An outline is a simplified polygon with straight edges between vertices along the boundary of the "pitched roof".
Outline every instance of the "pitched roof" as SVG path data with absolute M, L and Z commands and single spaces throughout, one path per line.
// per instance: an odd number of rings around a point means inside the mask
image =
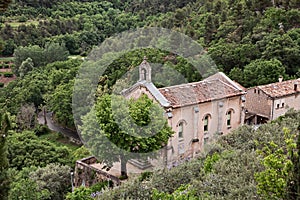
M 295 80 L 289 80 L 281 82 L 272 83 L 267 85 L 257 86 L 257 87 L 270 97 L 275 98 L 290 95 L 297 93 L 300 93 L 300 78 L 299 78 Z M 297 90 L 294 89 L 294 84 L 297 84 L 298 86 Z
M 245 90 L 238 84 L 229 79 L 225 74 L 219 72 L 215 74 L 202 81 L 167 87 L 159 89 L 160 93 L 170 102 L 172 107 L 179 107 L 196 104 L 200 103 L 233 96 L 245 94 Z
M 152 95 L 161 105 L 161 106 L 165 107 L 169 107 L 170 106 L 170 102 L 164 97 L 152 82 L 148 82 L 144 80 L 136 83 L 132 86 L 129 88 L 122 91 L 121 94 L 126 96 L 127 95 L 131 93 L 135 90 L 142 86 L 143 87 L 145 87 Z

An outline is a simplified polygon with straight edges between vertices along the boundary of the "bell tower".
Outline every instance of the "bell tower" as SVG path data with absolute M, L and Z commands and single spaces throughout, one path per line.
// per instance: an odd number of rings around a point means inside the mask
M 144 58 L 142 62 L 139 66 L 139 81 L 142 81 L 151 82 L 151 67 L 149 63 L 147 62 L 147 58 L 145 55 Z

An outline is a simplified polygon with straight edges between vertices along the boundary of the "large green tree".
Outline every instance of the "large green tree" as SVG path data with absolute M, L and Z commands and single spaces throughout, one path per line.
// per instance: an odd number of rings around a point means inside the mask
M 24 131 L 21 133 L 17 133 L 15 132 L 8 136 L 7 142 L 8 144 L 8 158 L 10 161 L 9 166 L 16 169 L 20 170 L 25 167 L 35 166 L 39 167 L 43 167 L 50 163 L 69 164 L 71 163 L 70 153 L 68 147 L 60 147 L 48 141 L 38 138 L 33 132 L 29 131 Z
M 122 97 L 118 96 L 105 94 L 98 100 L 95 108 L 83 118 L 83 125 L 81 128 L 83 138 L 92 153 L 98 157 L 100 161 L 110 166 L 115 162 L 121 162 L 121 175 L 127 178 L 127 171 L 126 164 L 129 159 L 146 157 L 151 156 L 155 156 L 155 151 L 159 150 L 167 144 L 168 139 L 173 133 L 166 120 L 163 116 L 162 109 L 145 95 L 142 96 L 136 100 L 126 100 Z M 93 130 L 100 126 L 100 130 Z M 97 115 L 96 119 L 92 116 Z
M 9 181 L 8 177 L 7 170 L 9 166 L 7 155 L 7 148 L 6 139 L 8 132 L 8 131 L 11 127 L 11 125 L 8 114 L 2 111 L 0 113 L 0 199 L 4 199 L 3 200 L 7 199 L 8 192 L 9 188 Z
M 30 58 L 32 59 L 33 67 L 38 67 L 45 66 L 50 63 L 52 63 L 56 61 L 62 61 L 67 60 L 69 53 L 64 44 L 55 43 L 51 42 L 53 43 L 47 43 L 44 48 L 41 47 L 37 45 L 23 47 L 21 46 L 16 49 L 14 53 L 15 61 L 15 69 L 14 69 L 16 73 L 20 73 L 21 67 L 23 62 Z
M 58 85 L 54 91 L 46 96 L 46 100 L 49 111 L 50 110 L 54 112 L 54 119 L 58 122 L 65 126 L 72 127 L 74 127 L 74 121 L 72 113 L 72 97 L 74 81 L 68 81 L 70 82 L 66 84 L 62 84 Z
M 59 200 L 64 199 L 65 194 L 69 191 L 71 186 L 70 175 L 70 167 L 68 166 L 51 163 L 44 167 L 38 168 L 34 166 L 30 167 L 24 167 L 21 171 L 11 170 L 11 174 L 13 175 L 13 180 L 10 188 L 9 197 L 10 200 L 20 200 L 18 199 L 35 200 L 37 199 L 42 200 L 49 200 L 47 199 Z
M 286 79 L 287 76 L 285 72 L 285 68 L 280 61 L 276 59 L 268 60 L 263 60 L 260 59 L 252 61 L 249 65 L 248 63 L 243 70 L 239 68 L 234 68 L 230 71 L 229 76 L 234 80 L 242 84 L 243 86 L 248 87 L 259 85 L 262 85 L 274 82 L 277 82 L 279 77 L 282 76 Z

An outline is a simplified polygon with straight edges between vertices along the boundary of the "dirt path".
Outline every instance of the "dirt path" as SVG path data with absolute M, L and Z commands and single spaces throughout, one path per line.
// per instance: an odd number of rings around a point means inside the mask
M 68 137 L 71 139 L 78 140 L 80 141 L 80 138 L 77 132 L 78 131 L 76 131 L 63 127 L 55 122 L 54 122 L 52 118 L 52 115 L 49 111 L 46 115 L 47 125 L 49 129 L 55 131 L 55 132 L 59 132 Z M 40 112 L 38 116 L 38 123 L 41 124 L 45 124 L 44 117 L 42 113 Z

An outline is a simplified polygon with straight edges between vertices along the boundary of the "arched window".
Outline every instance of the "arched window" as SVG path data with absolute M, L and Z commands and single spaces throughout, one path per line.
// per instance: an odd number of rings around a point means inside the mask
M 211 118 L 211 115 L 210 114 L 206 114 L 203 119 L 203 128 L 204 132 L 207 132 L 209 129 L 209 122 Z
M 231 110 L 227 111 L 226 116 L 226 123 L 227 127 L 231 128 L 229 127 L 231 127 L 231 123 L 232 115 L 234 112 L 234 110 L 230 109 Z
M 147 72 L 145 68 L 144 68 L 142 70 L 141 68 L 142 75 L 141 73 L 142 78 L 141 76 L 142 79 L 140 80 L 146 80 Z
M 181 121 L 178 125 L 178 138 L 180 138 L 178 139 L 183 138 L 183 133 L 184 129 L 183 125 L 184 127 L 184 123 L 182 122 Z
M 180 119 L 182 120 L 179 120 L 176 126 L 178 127 L 177 131 L 178 129 L 178 136 L 179 140 L 183 140 L 184 136 L 185 127 L 187 124 L 187 123 L 184 119 Z

